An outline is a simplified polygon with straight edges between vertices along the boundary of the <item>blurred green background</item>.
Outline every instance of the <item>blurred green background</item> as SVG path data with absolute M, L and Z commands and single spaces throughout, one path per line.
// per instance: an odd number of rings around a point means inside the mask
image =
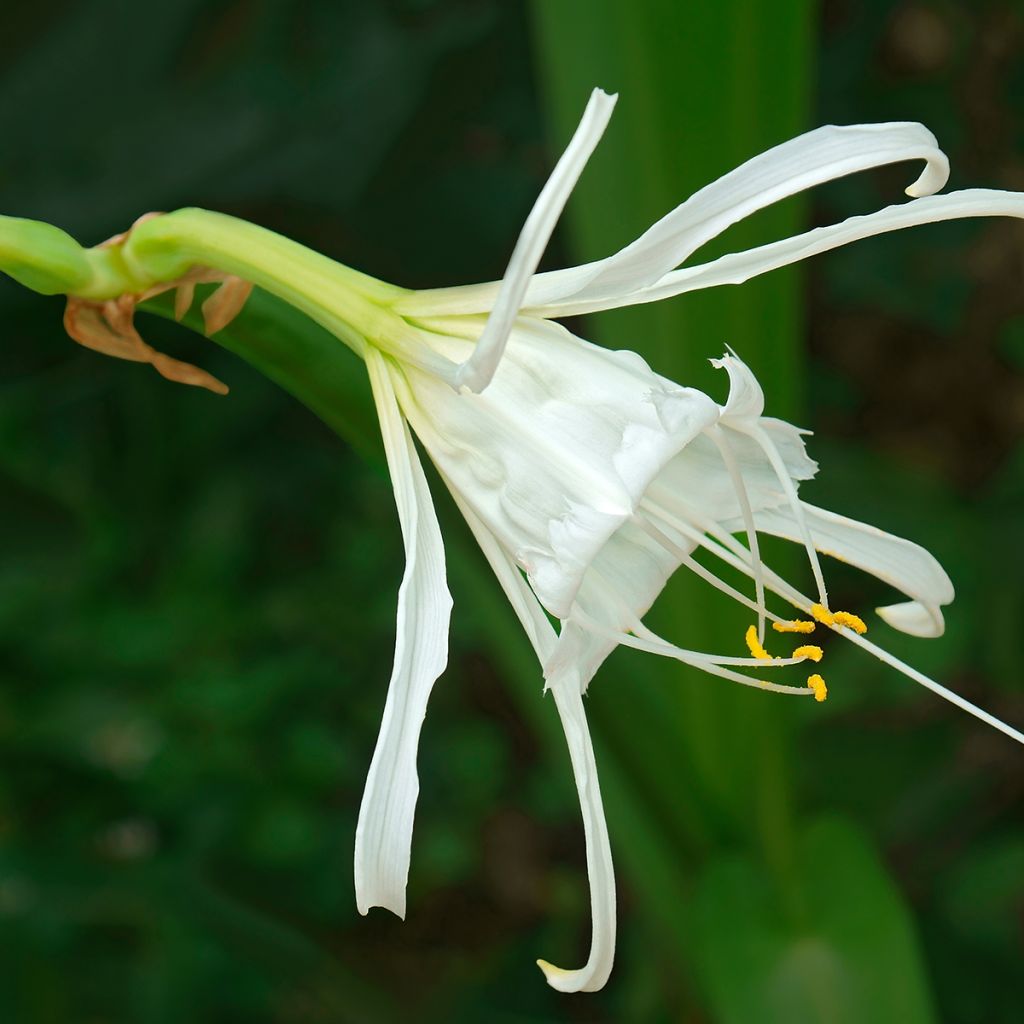
M 571 965 L 587 955 L 588 901 L 576 795 L 551 701 L 540 699 L 540 672 L 455 510 L 438 492 L 456 603 L 450 669 L 436 687 L 420 750 L 421 787 L 406 924 L 379 910 L 359 919 L 350 883 L 354 823 L 389 674 L 402 547 L 359 363 L 350 359 L 351 400 L 333 422 L 349 444 L 239 358 L 172 324 L 140 316 L 146 338 L 230 383 L 228 399 L 170 385 L 148 369 L 86 353 L 63 336 L 60 304 L 1 280 L 0 407 L 0 1020 L 14 1024 L 652 1021 L 806 1024 L 1013 1024 L 1024 1019 L 1024 761 L 1020 748 L 853 650 L 828 650 L 829 703 L 821 707 L 713 684 L 628 651 L 616 653 L 594 682 L 589 703 L 619 876 L 620 938 L 616 972 L 601 994 L 566 997 L 547 989 L 533 958 Z M 452 0 L 177 0 L 155 5 L 53 2 L 0 9 L 0 209 L 56 223 L 88 244 L 123 230 L 141 213 L 195 204 L 245 216 L 396 284 L 425 287 L 498 277 L 526 212 L 594 84 L 622 92 L 616 116 L 544 265 L 605 255 L 702 184 L 756 152 L 818 123 L 922 119 L 953 158 L 952 186 L 1024 187 L 1024 17 L 1016 0 L 723 3 Z M 937 553 L 959 590 L 941 641 L 874 638 L 1013 724 L 1023 724 L 1024 232 L 1019 221 L 940 225 L 870 241 L 754 284 L 572 324 L 587 337 L 644 352 L 660 371 L 723 393 L 704 361 L 732 343 L 765 381 L 769 410 L 812 427 L 821 476 L 803 492 L 810 500 L 920 541 Z M 833 184 L 733 230 L 716 252 L 896 202 L 915 171 L 903 165 Z M 737 645 L 744 621 L 683 580 L 655 610 L 672 636 L 708 650 Z M 233 326 L 239 335 L 310 330 L 260 295 Z M 887 598 L 873 582 L 829 565 L 836 606 L 866 609 Z

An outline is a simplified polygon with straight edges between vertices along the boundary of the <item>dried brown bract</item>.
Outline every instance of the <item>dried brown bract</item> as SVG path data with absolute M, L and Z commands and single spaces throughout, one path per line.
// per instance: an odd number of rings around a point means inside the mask
M 243 308 L 253 288 L 252 282 L 205 267 L 195 267 L 176 280 L 160 283 L 140 293 L 122 295 L 114 299 L 99 301 L 69 295 L 64 316 L 64 326 L 69 336 L 83 346 L 112 357 L 151 364 L 164 378 L 175 382 L 202 387 L 219 394 L 227 394 L 228 387 L 204 370 L 159 352 L 143 340 L 134 325 L 134 314 L 138 304 L 170 290 L 175 290 L 174 317 L 180 321 L 192 306 L 196 284 L 216 283 L 220 286 L 201 304 L 205 333 L 210 336 L 227 326 Z M 124 232 L 102 243 L 103 248 L 123 244 L 130 232 Z M 136 225 L 160 214 L 148 214 L 135 222 Z

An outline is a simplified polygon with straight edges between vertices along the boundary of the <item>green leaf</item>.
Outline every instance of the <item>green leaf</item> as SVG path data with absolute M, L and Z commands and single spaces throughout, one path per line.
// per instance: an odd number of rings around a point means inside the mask
M 555 138 L 567 138 L 593 86 L 620 93 L 616 114 L 566 210 L 573 262 L 603 257 L 630 240 L 702 186 L 766 148 L 806 130 L 814 5 L 808 0 L 761 5 L 745 0 L 728 4 L 686 5 L 667 0 L 627 5 L 608 0 L 544 0 L 532 6 L 539 48 L 539 72 Z M 760 845 L 783 873 L 789 860 L 791 787 L 787 769 L 791 706 L 645 656 L 613 659 L 594 683 L 591 700 L 597 733 L 604 733 L 622 770 L 629 773 L 637 800 L 658 823 L 670 858 L 685 839 L 691 851 L 712 850 L 720 840 L 741 836 Z M 586 334 L 605 345 L 639 350 L 658 372 L 724 397 L 726 382 L 707 363 L 731 344 L 753 368 L 764 384 L 771 415 L 792 415 L 802 390 L 802 289 L 798 273 L 783 272 L 745 285 L 599 315 L 586 323 Z M 683 647 L 742 654 L 747 615 L 684 571 L 659 600 L 649 622 Z M 726 238 L 702 250 L 702 257 L 792 234 L 805 226 L 803 203 L 791 200 L 731 229 Z
M 695 902 L 695 943 L 699 975 L 719 1024 L 865 1024 L 924 1024 L 936 1020 L 911 921 L 895 886 L 866 836 L 846 820 L 832 819 L 816 822 L 799 836 L 798 847 L 803 873 L 793 901 L 782 902 L 771 880 L 750 857 L 726 856 L 711 863 L 700 881 Z

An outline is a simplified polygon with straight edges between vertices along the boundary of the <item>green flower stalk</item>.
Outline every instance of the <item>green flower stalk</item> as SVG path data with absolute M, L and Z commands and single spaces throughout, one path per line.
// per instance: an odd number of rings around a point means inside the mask
M 417 292 L 380 282 L 261 227 L 211 211 L 191 209 L 143 217 L 126 233 L 88 250 L 54 226 L 0 217 L 0 269 L 36 292 L 68 295 L 64 324 L 72 338 L 105 354 L 150 363 L 167 378 L 224 393 L 226 387 L 204 371 L 156 352 L 138 334 L 133 320 L 139 302 L 173 289 L 178 319 L 191 307 L 198 283 L 218 285 L 202 305 L 207 335 L 214 337 L 242 309 L 253 288 L 265 289 L 317 322 L 365 362 L 376 404 L 405 544 L 406 570 L 399 591 L 395 662 L 355 834 L 355 890 L 360 912 L 383 905 L 403 917 L 418 783 L 415 754 L 431 688 L 446 666 L 450 611 L 443 542 L 414 435 L 453 496 L 532 643 L 564 727 L 582 810 L 594 922 L 587 964 L 571 971 L 538 960 L 551 986 L 567 992 L 602 988 L 613 966 L 616 927 L 614 871 L 583 695 L 604 659 L 621 644 L 680 661 L 716 678 L 767 691 L 826 699 L 821 648 L 806 635 L 827 628 L 1020 742 L 1024 736 L 867 640 L 865 618 L 831 607 L 819 552 L 838 557 L 889 583 L 903 598 L 876 610 L 884 624 L 922 638 L 941 634 L 954 587 L 936 559 L 914 543 L 806 503 L 797 491 L 818 469 L 806 453 L 803 430 L 764 415 L 765 397 L 750 370 L 732 351 L 713 363 L 727 372 L 730 392 L 723 404 L 657 374 L 636 353 L 606 351 L 572 335 L 555 321 L 562 317 L 658 300 L 701 288 L 734 284 L 865 237 L 933 221 L 976 216 L 1024 216 L 1024 194 L 973 189 L 941 195 L 949 165 L 928 129 L 911 123 L 819 128 L 755 157 L 683 202 L 624 249 L 595 263 L 538 275 L 537 266 L 561 211 L 611 115 L 615 100 L 596 89 L 573 138 L 545 184 L 525 224 L 501 282 Z M 741 219 L 785 197 L 853 172 L 911 159 L 925 164 L 902 204 L 701 264 L 690 259 L 701 246 Z M 752 619 L 740 654 L 687 650 L 651 631 L 642 620 L 671 575 L 682 566 L 744 606 Z M 772 570 L 761 557 L 760 535 L 788 538 L 805 550 L 814 586 L 809 595 Z M 311 390 L 318 368 L 291 364 L 276 375 Z M 720 577 L 721 565 L 750 581 L 745 593 Z

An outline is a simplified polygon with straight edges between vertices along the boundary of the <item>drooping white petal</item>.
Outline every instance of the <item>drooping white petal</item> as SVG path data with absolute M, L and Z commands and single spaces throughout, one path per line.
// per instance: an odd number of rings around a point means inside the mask
M 586 965 L 574 970 L 563 969 L 543 960 L 537 961 L 551 987 L 563 992 L 596 991 L 603 987 L 609 977 L 614 961 L 616 925 L 616 901 L 614 872 L 595 759 L 578 678 L 571 672 L 558 674 L 548 679 L 548 686 L 553 695 L 567 741 L 583 817 L 592 914 L 591 950 Z
M 357 907 L 363 915 L 373 906 L 383 906 L 404 919 L 414 813 L 419 788 L 416 764 L 418 740 L 432 686 L 447 664 L 448 632 L 452 602 L 447 586 L 443 542 L 428 487 L 408 427 L 401 416 L 383 356 L 370 346 L 367 351 L 367 364 L 375 398 L 405 546 L 406 566 L 398 597 L 395 659 L 380 729 L 364 791 L 356 831 L 354 870 Z
M 893 627 L 916 636 L 933 637 L 941 635 L 945 627 L 941 607 L 954 599 L 953 585 L 937 560 L 921 546 L 873 527 L 803 502 L 804 517 L 816 548 L 822 552 L 854 565 L 891 585 L 911 598 L 910 602 L 878 609 L 880 615 Z M 758 530 L 799 542 L 802 538 L 791 509 L 781 507 L 755 512 Z
M 530 314 L 552 317 L 568 316 L 657 301 L 683 293 L 717 286 L 740 284 L 757 276 L 862 239 L 923 224 L 976 217 L 1005 216 L 1024 218 L 1024 194 L 985 189 L 968 189 L 941 195 L 929 196 L 799 234 L 790 238 L 668 273 L 653 285 L 624 296 L 552 303 L 529 309 Z
M 614 872 L 590 735 L 582 703 L 582 695 L 585 685 L 574 665 L 569 664 L 564 671 L 549 673 L 546 682 L 553 695 L 567 741 L 580 801 L 587 847 L 587 859 L 592 911 L 592 948 L 587 964 L 579 970 L 563 970 L 543 960 L 538 961 L 550 985 L 561 991 L 592 991 L 603 987 L 611 971 L 614 957 L 616 920 Z M 556 644 L 556 634 L 524 577 L 498 541 L 453 488 L 452 494 L 525 629 L 542 664 L 548 663 Z
M 471 356 L 456 373 L 456 385 L 478 392 L 488 385 L 500 360 L 513 324 L 523 304 L 523 299 L 559 217 L 586 163 L 604 132 L 617 98 L 595 88 L 571 141 L 549 177 L 524 224 L 494 302 L 485 328 Z
M 923 172 L 905 192 L 914 197 L 929 195 L 943 187 L 948 176 L 948 162 L 930 131 L 918 123 L 896 123 L 820 127 L 762 153 L 697 192 L 652 226 L 636 240 L 610 257 L 582 266 L 536 275 L 525 290 L 522 305 L 535 311 L 552 306 L 603 303 L 599 308 L 628 303 L 630 295 L 649 287 L 688 258 L 697 248 L 754 212 L 814 186 L 856 172 L 896 162 L 921 159 L 927 162 Z M 498 305 L 496 284 L 422 292 L 401 301 L 399 307 L 413 315 L 483 312 Z

